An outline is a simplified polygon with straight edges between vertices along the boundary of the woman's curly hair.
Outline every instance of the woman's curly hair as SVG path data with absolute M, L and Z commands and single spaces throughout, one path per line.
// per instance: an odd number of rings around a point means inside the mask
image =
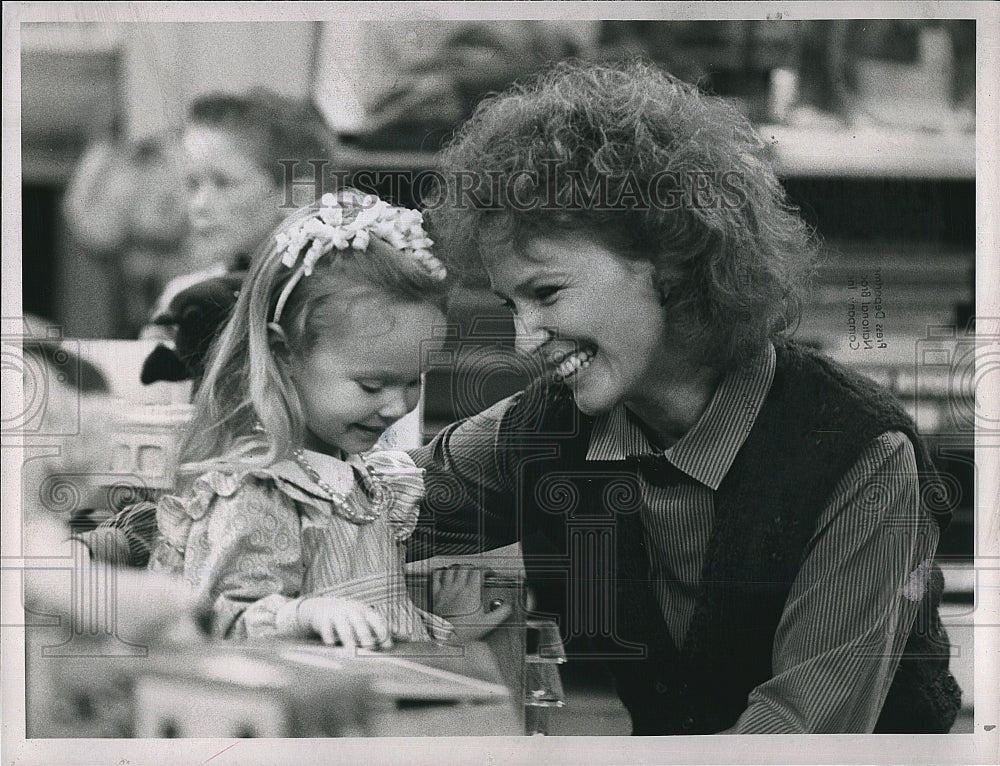
M 482 255 L 489 251 L 518 252 L 529 239 L 574 232 L 594 237 L 622 256 L 651 260 L 670 323 L 697 362 L 725 369 L 753 359 L 767 339 L 793 327 L 798 321 L 802 295 L 811 275 L 816 238 L 786 199 L 762 143 L 745 117 L 729 102 L 706 94 L 647 63 L 635 61 L 611 65 L 563 62 L 531 81 L 484 100 L 442 153 L 436 187 L 427 198 L 428 220 L 449 269 L 470 279 L 482 276 Z

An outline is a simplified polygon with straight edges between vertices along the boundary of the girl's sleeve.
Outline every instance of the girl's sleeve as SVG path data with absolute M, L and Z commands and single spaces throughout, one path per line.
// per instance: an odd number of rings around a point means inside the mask
M 279 633 L 297 633 L 297 626 L 293 618 L 304 570 L 301 540 L 301 523 L 295 504 L 269 481 L 246 478 L 237 487 L 215 485 L 210 507 L 200 516 L 196 503 L 190 515 L 199 517 L 193 519 L 184 554 L 184 575 L 196 588 L 199 601 L 213 611 L 213 635 L 221 638 L 254 637 Z

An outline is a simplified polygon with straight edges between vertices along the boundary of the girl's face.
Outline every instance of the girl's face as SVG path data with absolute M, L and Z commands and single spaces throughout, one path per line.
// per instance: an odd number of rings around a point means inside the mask
M 617 405 L 647 401 L 650 389 L 670 379 L 669 370 L 679 351 L 669 341 L 660 295 L 654 286 L 652 263 L 626 259 L 594 240 L 581 235 L 531 240 L 522 256 L 499 252 L 487 258 L 486 265 L 494 292 L 513 310 L 519 349 L 540 355 L 548 366 L 562 376 L 573 391 L 578 408 L 586 414 L 599 415 Z
M 256 163 L 245 140 L 230 131 L 194 124 L 186 128 L 182 141 L 188 198 L 188 214 L 194 254 L 206 263 L 231 260 L 235 256 L 252 253 L 280 220 L 278 190 L 271 176 Z
M 311 351 L 302 356 L 291 355 L 289 372 L 303 408 L 307 427 L 306 448 L 328 454 L 363 452 L 371 448 L 386 429 L 415 408 L 419 398 L 421 357 L 429 351 L 439 350 L 443 341 L 432 340 L 434 328 L 445 321 L 441 312 L 431 304 L 402 302 L 379 296 L 369 296 L 352 301 L 343 322 L 319 340 Z

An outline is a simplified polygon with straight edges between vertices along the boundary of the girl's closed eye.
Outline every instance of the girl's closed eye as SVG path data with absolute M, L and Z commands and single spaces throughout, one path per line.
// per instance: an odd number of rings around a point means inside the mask
M 212 175 L 212 182 L 215 188 L 222 190 L 227 188 L 233 185 L 233 179 L 226 175 L 218 173 Z
M 385 390 L 386 384 L 381 381 L 365 380 L 367 381 L 358 381 L 358 385 L 366 392 L 372 394 L 379 393 Z M 419 389 L 421 385 L 421 380 L 417 378 L 404 383 L 403 386 L 408 389 Z
M 537 301 L 543 305 L 552 305 L 558 298 L 559 293 L 564 289 L 564 285 L 545 285 L 534 288 L 534 296 Z

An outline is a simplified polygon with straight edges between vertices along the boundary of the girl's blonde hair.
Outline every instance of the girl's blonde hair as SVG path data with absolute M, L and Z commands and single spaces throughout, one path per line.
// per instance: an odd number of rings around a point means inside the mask
M 300 400 L 283 364 L 276 358 L 274 316 L 279 295 L 296 271 L 282 263 L 283 248 L 276 241 L 277 234 L 290 232 L 321 209 L 319 201 L 291 213 L 255 253 L 233 312 L 212 348 L 205 375 L 194 401 L 195 412 L 179 450 L 179 475 L 183 477 L 213 469 L 269 465 L 302 443 L 306 426 Z M 408 303 L 433 303 L 443 310 L 449 282 L 431 273 L 412 257 L 373 235 L 364 250 L 333 250 L 319 259 L 311 275 L 301 279 L 293 288 L 277 322 L 287 341 L 287 353 L 302 355 L 309 353 L 321 337 L 334 330 L 347 309 L 346 299 L 361 292 L 374 292 Z M 352 221 L 373 200 L 352 189 L 343 189 L 335 196 L 343 211 L 344 223 Z

